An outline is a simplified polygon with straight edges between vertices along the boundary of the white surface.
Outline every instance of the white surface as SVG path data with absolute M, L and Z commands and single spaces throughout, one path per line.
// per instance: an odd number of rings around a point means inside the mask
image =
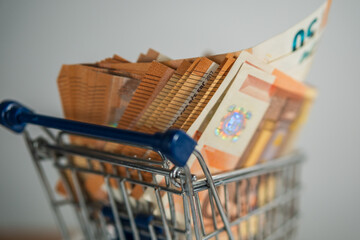
M 18 100 L 29 105 L 41 113 L 57 116 L 62 115 L 56 84 L 56 78 L 62 63 L 93 62 L 117 53 L 130 60 L 136 60 L 138 53 L 152 47 L 173 58 L 191 57 L 201 55 L 205 52 L 220 53 L 233 51 L 252 46 L 286 29 L 308 15 L 321 4 L 322 0 L 285 1 L 274 0 L 270 1 L 208 1 L 178 2 L 175 6 L 165 1 L 91 2 L 85 1 L 0 1 L 0 99 L 9 98 Z M 299 239 L 358 239 L 360 219 L 360 189 L 357 185 L 360 181 L 359 113 L 358 109 L 360 82 L 357 68 L 359 52 L 359 1 L 334 1 L 329 18 L 328 27 L 307 80 L 318 87 L 320 94 L 298 145 L 308 153 L 308 160 L 303 171 L 304 187 L 302 202 L 302 215 Z M 0 127 L 0 227 L 25 226 L 53 226 L 54 222 L 36 174 L 21 138 Z

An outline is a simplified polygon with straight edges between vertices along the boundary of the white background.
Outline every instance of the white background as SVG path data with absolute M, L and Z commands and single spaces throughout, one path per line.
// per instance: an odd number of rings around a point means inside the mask
M 73 63 L 94 62 L 117 53 L 133 62 L 140 52 L 144 52 L 151 47 L 173 58 L 182 58 L 202 55 L 206 52 L 218 53 L 231 52 L 252 46 L 285 30 L 308 15 L 321 4 L 322 0 L 283 1 L 279 0 L 265 1 L 184 1 L 171 3 L 167 1 L 133 1 L 129 2 L 109 1 L 0 1 L 0 99 L 11 98 L 27 104 L 40 113 L 61 117 L 62 113 L 56 83 L 57 75 L 63 63 Z M 360 235 L 360 158 L 360 117 L 359 113 L 360 87 L 358 56 L 359 56 L 360 18 L 358 1 L 334 1 L 329 18 L 328 25 L 307 81 L 318 87 L 319 95 L 308 123 L 302 134 L 298 146 L 307 153 L 308 159 L 303 170 L 302 215 L 299 239 L 358 239 Z M 22 138 L 0 127 L 0 228 L 15 227 L 54 227 L 54 221 Z

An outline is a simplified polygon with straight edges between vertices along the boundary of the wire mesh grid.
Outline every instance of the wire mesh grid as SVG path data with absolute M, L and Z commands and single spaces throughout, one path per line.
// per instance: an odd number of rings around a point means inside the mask
M 43 128 L 46 134 L 41 137 L 33 138 L 25 131 L 24 136 L 45 189 L 51 206 L 64 239 L 70 239 L 67 221 L 63 216 L 61 211 L 64 206 L 72 206 L 84 239 L 234 239 L 293 239 L 296 235 L 300 186 L 300 171 L 303 155 L 298 153 L 252 167 L 219 174 L 211 175 L 201 154 L 195 150 L 194 154 L 203 170 L 205 176 L 196 178 L 187 167 L 181 168 L 173 166 L 159 151 L 160 161 L 116 154 L 72 145 L 63 140 L 65 133 L 61 132 L 56 136 L 47 129 Z M 42 165 L 47 161 L 51 161 L 62 181 L 66 194 L 60 199 L 49 181 Z M 100 200 L 89 195 L 84 178 L 91 176 L 103 179 L 102 192 L 106 192 L 106 196 Z M 74 157 L 81 157 L 83 164 L 74 163 Z

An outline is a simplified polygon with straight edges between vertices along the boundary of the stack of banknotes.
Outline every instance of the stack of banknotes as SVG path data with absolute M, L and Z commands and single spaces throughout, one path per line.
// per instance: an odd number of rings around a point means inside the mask
M 145 54 L 141 53 L 136 63 L 132 63 L 118 55 L 90 64 L 63 65 L 58 78 L 58 84 L 64 115 L 69 119 L 148 133 L 162 132 L 174 128 L 183 130 L 198 142 L 197 148 L 201 151 L 212 174 L 225 172 L 269 161 L 292 151 L 294 142 L 308 115 L 311 104 L 316 94 L 315 89 L 304 82 L 325 27 L 331 1 L 328 1 L 312 14 L 288 30 L 254 47 L 245 50 L 216 55 L 174 60 L 152 49 Z M 143 149 L 81 137 L 71 137 L 74 144 L 130 156 L 157 159 L 157 154 Z M 106 198 L 106 191 L 103 187 L 104 177 L 84 176 L 84 182 L 91 198 L 99 200 Z M 192 157 L 187 163 L 192 173 L 201 176 L 203 170 Z M 146 195 L 140 188 L 128 189 L 136 200 Z M 78 165 L 86 164 L 86 159 L 74 159 L 74 163 Z M 60 182 L 57 187 L 59 193 L 64 191 Z M 151 177 L 144 174 L 143 179 L 152 181 Z M 134 173 L 135 179 L 140 174 Z

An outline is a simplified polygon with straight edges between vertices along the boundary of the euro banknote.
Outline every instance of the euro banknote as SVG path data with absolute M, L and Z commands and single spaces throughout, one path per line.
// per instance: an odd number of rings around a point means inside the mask
M 250 49 L 253 55 L 270 64 L 282 71 L 285 72 L 295 79 L 301 81 L 305 80 L 314 57 L 314 54 L 318 46 L 321 37 L 325 29 L 332 0 L 328 0 L 314 12 L 306 18 L 286 31 Z

